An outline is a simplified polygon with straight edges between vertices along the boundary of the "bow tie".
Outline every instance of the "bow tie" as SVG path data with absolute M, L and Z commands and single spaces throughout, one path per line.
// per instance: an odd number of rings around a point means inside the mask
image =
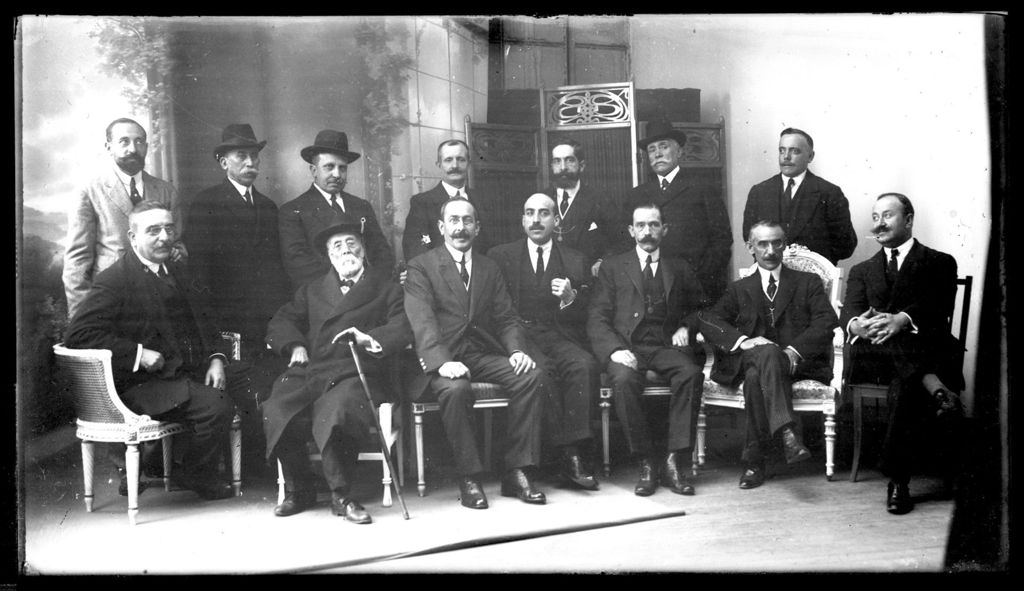
M 346 279 L 342 279 L 340 282 L 340 287 L 343 287 L 350 288 L 354 286 L 355 282 L 354 280 Z

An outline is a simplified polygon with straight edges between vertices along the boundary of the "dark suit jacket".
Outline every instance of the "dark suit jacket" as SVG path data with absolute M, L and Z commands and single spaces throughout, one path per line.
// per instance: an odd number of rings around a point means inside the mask
M 450 198 L 439 181 L 435 187 L 427 191 L 413 195 L 410 201 L 410 209 L 406 219 L 402 242 L 404 259 L 408 261 L 444 243 L 444 239 L 438 228 L 440 206 Z M 480 200 L 475 191 L 465 187 L 465 194 L 477 210 L 477 218 L 483 221 L 486 228 L 486 215 L 482 210 Z M 473 249 L 475 253 L 486 253 L 490 245 L 487 240 L 486 231 L 481 231 L 474 242 Z
M 775 301 L 775 327 L 778 334 L 774 340 L 781 348 L 792 347 L 802 356 L 794 374 L 795 379 L 812 379 L 828 384 L 832 377 L 832 338 L 838 319 L 818 276 L 812 273 L 795 270 L 782 266 Z M 732 283 L 718 302 L 709 310 L 702 314 L 701 330 L 708 341 L 716 347 L 715 363 L 712 370 L 712 379 L 721 383 L 733 385 L 742 380 L 741 351 L 729 352 L 741 336 L 754 337 L 763 336 L 771 321 L 763 306 L 764 295 L 759 272 Z
M 580 187 L 565 218 L 561 222 L 556 238 L 560 245 L 577 250 L 586 255 L 588 268 L 596 259 L 603 259 L 620 251 L 621 236 L 623 231 L 618 206 L 607 194 L 581 181 Z M 558 206 L 557 197 L 559 189 L 555 187 L 550 187 L 544 192 L 556 201 L 556 211 Z
M 390 389 L 379 387 L 390 383 L 388 374 L 392 370 L 388 357 L 402 350 L 412 342 L 412 333 L 403 308 L 402 288 L 392 281 L 390 270 L 368 268 L 359 282 L 343 295 L 337 274 L 333 269 L 322 277 L 298 289 L 291 301 L 281 306 L 272 319 L 267 330 L 267 342 L 275 352 L 287 358 L 296 345 L 307 347 L 311 363 L 306 367 L 291 367 L 275 384 L 271 397 L 263 407 L 264 415 L 272 418 L 267 422 L 279 428 L 268 433 L 268 450 L 272 450 L 283 429 L 294 416 L 315 401 L 336 384 L 356 390 L 360 397 L 365 396 L 359 380 L 345 380 L 359 375 L 347 341 L 331 342 L 335 335 L 352 326 L 370 335 L 382 346 L 382 352 L 373 355 L 360 351 L 360 361 L 376 401 L 382 401 Z M 323 449 L 330 435 L 333 414 L 328 411 L 327 416 L 313 417 L 313 437 Z
M 585 328 L 592 278 L 589 267 L 583 254 L 573 249 L 560 245 L 556 240 L 552 245 L 549 266 L 557 259 L 563 271 L 560 277 L 569 279 L 573 288 L 577 290 L 577 296 L 571 305 L 558 311 L 555 318 L 555 329 L 563 336 L 586 348 L 588 345 L 585 334 Z M 488 256 L 497 263 L 506 282 L 514 307 L 520 310 L 521 258 L 527 251 L 528 239 L 523 239 L 494 247 L 488 252 Z M 554 301 L 559 299 L 552 295 Z
M 645 312 L 642 270 L 634 248 L 605 260 L 600 267 L 597 285 L 592 296 L 588 312 L 587 333 L 595 356 L 601 363 L 608 363 L 611 353 L 620 349 L 632 349 L 631 337 L 644 318 Z M 670 337 L 679 327 L 688 326 L 692 344 L 700 323 L 696 313 L 705 306 L 705 297 L 702 287 L 686 261 L 666 258 L 663 249 L 659 270 L 664 282 L 668 315 L 664 324 L 667 335 L 665 346 L 671 346 Z
M 427 378 L 444 363 L 457 360 L 462 353 L 469 350 L 481 351 L 509 357 L 513 351 L 526 351 L 526 333 L 513 306 L 506 284 L 496 263 L 489 258 L 474 251 L 472 255 L 472 271 L 469 291 L 465 288 L 460 278 L 458 267 L 447 248 L 438 247 L 413 259 L 408 265 L 408 274 L 405 286 L 405 309 L 415 336 L 416 349 L 423 372 L 422 378 Z M 419 379 L 412 389 L 413 397 L 420 397 L 429 384 L 429 379 Z
M 851 222 L 848 201 L 839 187 L 808 171 L 791 202 L 789 219 L 781 219 L 781 201 L 783 190 L 781 173 L 750 188 L 744 211 L 742 237 L 745 242 L 752 224 L 764 219 L 776 220 L 783 224 L 788 243 L 803 245 L 827 258 L 834 264 L 851 256 L 857 244 L 857 237 Z
M 631 225 L 633 208 L 641 203 L 654 202 L 660 206 L 669 230 L 659 247 L 666 258 L 681 258 L 687 261 L 696 274 L 706 295 L 713 300 L 722 293 L 729 280 L 728 262 L 731 256 L 732 235 L 728 216 L 723 199 L 709 188 L 694 184 L 687 179 L 685 170 L 680 169 L 666 191 L 661 190 L 657 176 L 652 174 L 651 180 L 632 189 L 628 196 L 626 209 L 623 213 L 623 229 Z M 621 250 L 633 249 L 635 245 L 631 238 L 623 244 Z
M 295 288 L 321 277 L 331 268 L 329 260 L 314 241 L 318 233 L 341 221 L 341 217 L 312 184 L 310 189 L 295 199 L 284 204 L 279 211 L 279 230 L 283 265 Z M 364 246 L 369 265 L 386 269 L 390 272 L 394 266 L 394 256 L 388 241 L 385 237 L 372 207 L 367 201 L 342 191 L 341 195 L 347 218 L 358 221 L 365 217 Z
M 891 313 L 906 312 L 918 328 L 917 345 L 930 352 L 927 356 L 938 364 L 951 363 L 960 356 L 961 345 L 950 333 L 949 322 L 954 310 L 957 287 L 957 262 L 952 256 L 927 247 L 915 240 L 900 269 L 896 281 L 890 289 L 885 279 L 886 258 L 884 248 L 867 260 L 854 266 L 850 271 L 840 323 L 845 332 L 851 319 L 873 306 L 876 311 Z M 953 378 L 942 377 L 947 386 L 959 389 L 958 382 L 962 383 L 962 374 L 956 365 Z
M 251 354 L 262 351 L 268 323 L 280 306 L 287 301 L 291 290 L 281 261 L 277 205 L 270 199 L 252 188 L 254 206 L 247 205 L 230 181 L 226 179 L 220 184 L 206 189 L 196 195 L 189 208 L 188 221 L 190 232 L 186 245 L 190 253 L 190 267 L 195 278 L 211 290 L 210 303 L 222 329 L 241 333 L 243 347 Z
M 204 302 L 204 289 L 192 280 L 184 267 L 171 262 L 166 263 L 170 275 L 174 278 L 188 303 L 201 342 L 195 345 L 191 353 L 177 349 L 175 336 L 182 327 L 173 325 L 151 274 L 130 248 L 116 263 L 97 276 L 92 288 L 68 327 L 65 339 L 66 347 L 83 349 L 107 349 L 112 351 L 112 368 L 116 388 L 123 397 L 131 398 L 130 389 L 162 379 L 167 387 L 147 390 L 147 395 L 137 397 L 132 408 L 137 412 L 153 415 L 164 413 L 189 399 L 187 382 L 179 379 L 182 370 L 201 371 L 200 367 L 189 368 L 183 361 L 190 357 L 203 363 L 213 354 L 227 355 L 226 342 L 219 338 L 214 322 Z M 139 345 L 160 352 L 166 361 L 161 372 L 133 371 Z

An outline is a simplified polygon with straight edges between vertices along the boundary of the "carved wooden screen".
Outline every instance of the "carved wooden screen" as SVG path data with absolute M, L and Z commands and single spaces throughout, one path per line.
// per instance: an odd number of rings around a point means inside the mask
M 469 183 L 481 200 L 481 224 L 491 246 L 515 240 L 523 236 L 520 221 L 524 201 L 541 186 L 540 165 L 539 126 L 532 126 L 474 123 L 467 116 L 466 123 L 467 142 L 470 148 L 471 162 Z
M 549 148 L 565 138 L 576 139 L 583 147 L 587 167 L 582 175 L 584 182 L 601 188 L 620 202 L 624 199 L 626 192 L 638 183 L 638 170 L 636 161 L 632 156 L 637 151 L 636 136 L 635 96 L 633 83 L 620 83 L 568 86 L 545 90 L 541 104 L 541 114 L 544 131 L 541 135 L 541 148 L 545 164 L 548 162 Z M 542 171 L 544 187 L 549 185 L 550 168 L 545 165 Z

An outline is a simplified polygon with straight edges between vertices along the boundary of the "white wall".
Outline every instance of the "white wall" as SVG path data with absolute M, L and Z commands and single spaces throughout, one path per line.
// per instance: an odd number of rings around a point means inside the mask
M 924 244 L 956 256 L 959 274 L 975 276 L 965 370 L 968 404 L 972 395 L 981 293 L 990 228 L 989 141 L 985 87 L 983 17 L 979 15 L 711 15 L 702 16 L 640 16 L 630 21 L 632 70 L 637 88 L 701 88 L 702 121 L 725 120 L 729 172 L 727 202 L 734 232 L 733 266 L 750 261 L 739 236 L 743 208 L 750 186 L 778 172 L 776 153 L 779 131 L 788 126 L 802 128 L 814 137 L 816 155 L 811 170 L 842 187 L 850 202 L 852 221 L 860 239 L 855 254 L 839 265 L 845 270 L 874 254 L 879 246 L 867 236 L 873 202 L 880 193 L 896 190 L 909 196 L 917 211 L 914 235 Z

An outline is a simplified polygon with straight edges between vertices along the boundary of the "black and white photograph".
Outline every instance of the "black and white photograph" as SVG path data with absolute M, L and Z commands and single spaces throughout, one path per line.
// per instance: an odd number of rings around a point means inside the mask
M 1007 19 L 1006 12 L 589 15 L 167 16 L 24 15 L 13 18 L 16 226 L 16 451 L 11 453 L 11 580 L 31 584 L 51 575 L 414 574 L 790 574 L 794 573 L 1009 574 L 1011 550 L 1009 301 Z

